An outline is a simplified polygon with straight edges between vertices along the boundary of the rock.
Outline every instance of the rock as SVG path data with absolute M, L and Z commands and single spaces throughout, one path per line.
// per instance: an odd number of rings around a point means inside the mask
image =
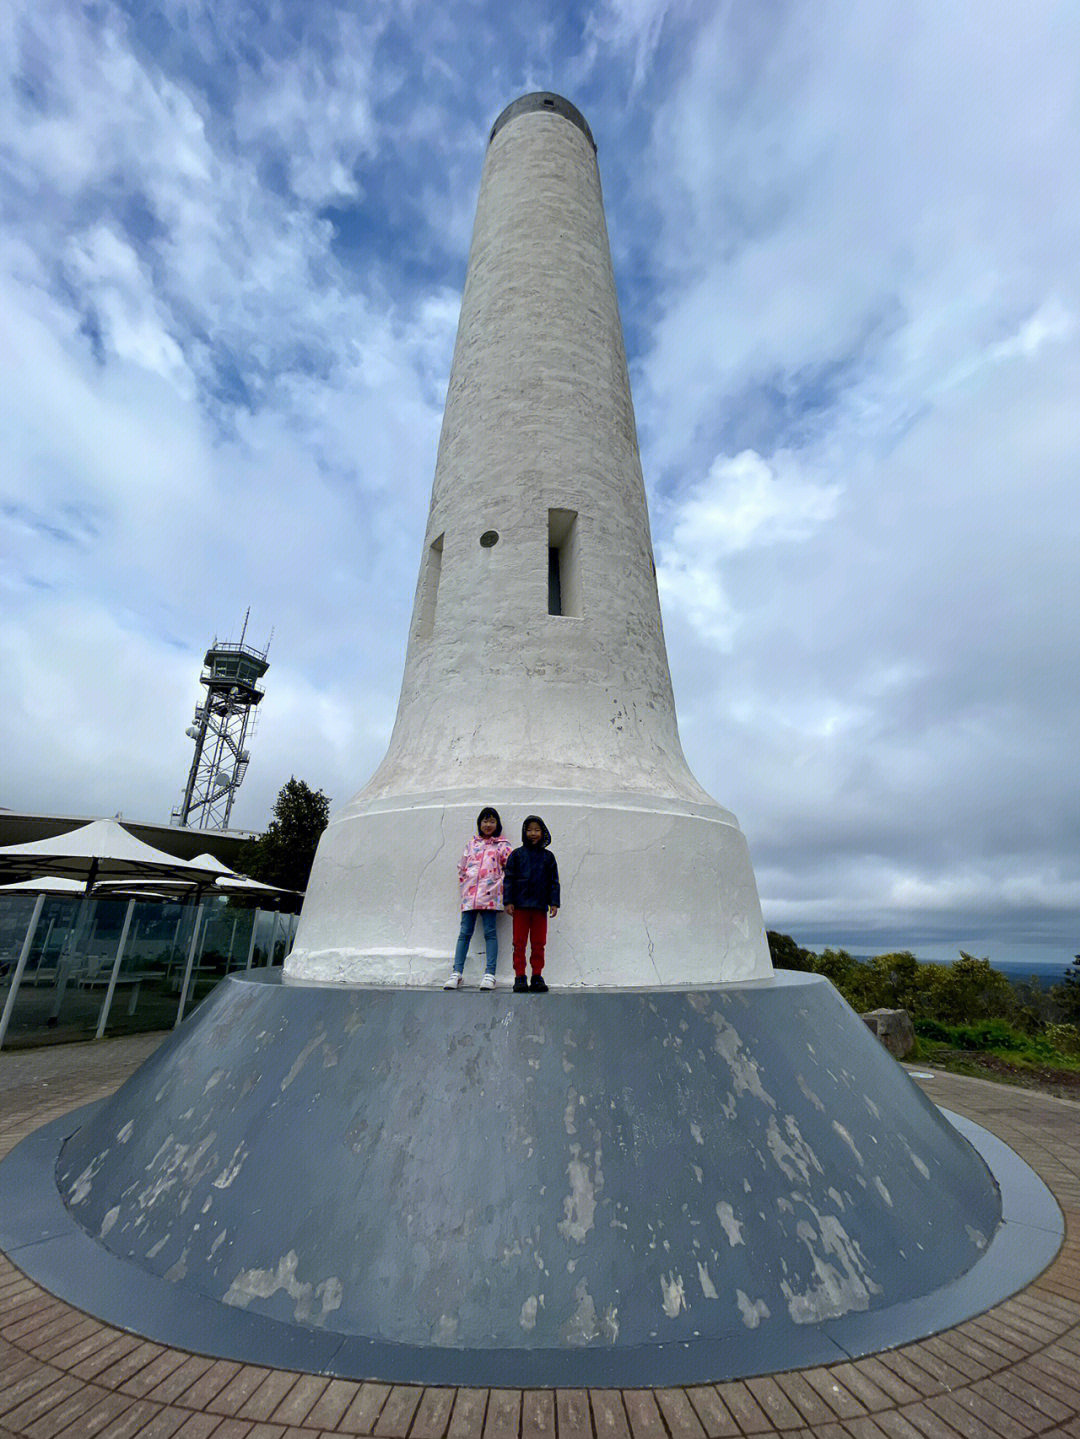
M 861 1015 L 862 1019 L 895 1058 L 899 1060 L 905 1058 L 915 1046 L 915 1036 L 911 1016 L 906 1010 L 878 1009 Z

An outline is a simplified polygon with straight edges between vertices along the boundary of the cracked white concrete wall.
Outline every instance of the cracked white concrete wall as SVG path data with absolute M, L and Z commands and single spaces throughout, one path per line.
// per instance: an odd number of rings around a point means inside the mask
M 497 129 L 485 161 L 397 717 L 386 757 L 370 781 L 330 824 L 319 849 L 286 977 L 356 983 L 427 984 L 439 979 L 453 951 L 457 927 L 456 861 L 482 804 L 496 804 L 515 844 L 525 813 L 540 811 L 551 829 L 563 879 L 563 911 L 549 929 L 550 980 L 559 985 L 666 985 L 751 979 L 772 971 L 749 856 L 736 819 L 704 793 L 686 765 L 678 735 L 630 390 L 594 148 L 583 127 L 538 102 Z M 575 614 L 549 614 L 549 537 L 565 535 L 563 587 Z M 502 921 L 499 969 L 509 972 L 509 926 Z

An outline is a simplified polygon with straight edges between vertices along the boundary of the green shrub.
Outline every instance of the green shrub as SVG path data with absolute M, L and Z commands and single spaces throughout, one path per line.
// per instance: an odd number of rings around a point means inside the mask
M 992 1050 L 1010 1052 L 1020 1051 L 1029 1047 L 1029 1040 L 1002 1019 L 992 1019 L 976 1023 L 953 1026 L 955 1047 L 971 1051 Z
M 1080 1054 L 1080 1028 L 1076 1024 L 1064 1023 L 1052 1023 L 1047 1025 L 1041 1036 L 1055 1052 L 1065 1055 L 1075 1055 Z
M 969 1024 L 944 1024 L 934 1019 L 920 1018 L 914 1021 L 915 1031 L 918 1037 L 949 1045 L 954 1048 L 971 1052 L 988 1051 L 1020 1052 L 1032 1048 L 1031 1041 L 1006 1021 L 999 1019 L 985 1020 Z
M 1044 994 L 1034 980 L 1017 987 L 987 959 L 961 952 L 955 964 L 921 962 L 909 951 L 892 951 L 861 962 L 843 950 L 825 949 L 819 954 L 802 948 L 791 937 L 770 930 L 767 941 L 776 967 L 814 972 L 827 978 L 855 1010 L 862 1012 L 878 1008 L 906 1009 L 913 1018 L 917 1037 L 969 1050 L 989 1049 L 1040 1056 L 1049 1054 L 1055 1043 L 1043 1033 L 1046 1020 L 1062 1017 L 1057 1001 L 1065 986 L 1055 989 L 1052 996 Z M 1074 1042 L 1071 1033 L 1064 1033 L 1056 1053 L 1080 1052 L 1061 1047 Z M 1080 978 L 1072 987 L 1080 995 Z M 1080 976 L 1080 958 L 1075 970 Z
M 1015 993 L 1006 976 L 992 968 L 988 959 L 974 957 L 961 951 L 961 958 L 951 965 L 927 964 L 921 966 L 919 1011 L 949 1024 L 968 1024 L 988 1019 L 1011 1018 L 1018 1007 Z
M 917 1037 L 944 1043 L 950 1043 L 953 1037 L 949 1028 L 935 1020 L 927 1018 L 919 1018 L 914 1020 L 914 1029 Z

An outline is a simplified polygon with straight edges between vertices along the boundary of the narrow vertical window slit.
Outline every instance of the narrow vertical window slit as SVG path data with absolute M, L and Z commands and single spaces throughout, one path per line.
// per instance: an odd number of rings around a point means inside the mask
M 561 587 L 560 564 L 560 552 L 557 547 L 548 545 L 548 613 L 552 615 L 563 615 Z
M 417 630 L 418 638 L 425 639 L 431 637 L 434 627 L 444 539 L 444 535 L 440 534 L 429 546 L 424 563 L 419 602 Z
M 548 509 L 548 614 L 578 617 L 582 615 L 582 605 L 577 512 L 563 509 Z

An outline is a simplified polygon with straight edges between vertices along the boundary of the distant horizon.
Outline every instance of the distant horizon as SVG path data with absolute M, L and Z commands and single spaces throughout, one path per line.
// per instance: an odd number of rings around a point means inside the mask
M 959 958 L 961 950 L 978 958 L 988 958 L 992 967 L 1056 971 L 1070 969 L 1080 942 L 1072 952 L 1054 943 L 1018 944 L 1002 937 L 973 940 L 937 940 L 930 943 L 907 942 L 900 939 L 877 942 L 868 941 L 866 936 L 846 939 L 826 938 L 807 939 L 787 930 L 778 930 L 766 920 L 766 928 L 789 935 L 801 947 L 820 954 L 825 948 L 844 950 L 858 960 L 867 960 L 882 954 L 910 951 L 920 962 L 950 964 Z

